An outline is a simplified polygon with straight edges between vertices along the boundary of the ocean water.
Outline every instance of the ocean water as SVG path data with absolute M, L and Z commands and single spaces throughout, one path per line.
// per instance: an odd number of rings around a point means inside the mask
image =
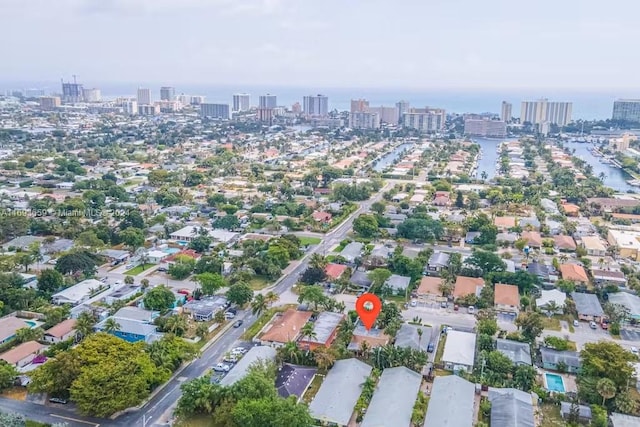
M 494 90 L 477 89 L 473 90 L 449 89 L 365 88 L 297 87 L 254 85 L 187 85 L 173 84 L 177 94 L 204 95 L 207 102 L 231 103 L 233 93 L 244 92 L 251 94 L 251 105 L 257 105 L 259 95 L 269 93 L 277 96 L 278 105 L 290 107 L 295 102 L 302 103 L 303 96 L 321 93 L 329 97 L 329 109 L 350 110 L 350 99 L 364 98 L 370 101 L 370 106 L 394 106 L 398 100 L 408 100 L 413 107 L 429 107 L 445 108 L 447 112 L 464 113 L 500 112 L 502 100 L 513 103 L 513 115 L 518 117 L 521 101 L 547 98 L 551 101 L 573 101 L 573 119 L 606 119 L 611 117 L 614 100 L 620 98 L 640 98 L 640 91 L 615 89 L 598 91 L 588 90 L 583 91 L 550 89 Z M 159 99 L 160 86 L 171 86 L 172 82 L 162 83 L 126 83 L 90 82 L 84 86 L 101 88 L 103 98 L 107 99 L 122 96 L 134 97 L 138 86 L 151 88 L 153 100 Z M 22 82 L 6 83 L 0 82 L 0 91 L 21 88 L 44 88 L 49 92 L 61 92 L 60 82 Z

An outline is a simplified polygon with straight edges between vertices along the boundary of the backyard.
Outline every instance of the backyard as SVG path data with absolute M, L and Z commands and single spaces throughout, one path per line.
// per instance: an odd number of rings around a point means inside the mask
M 125 272 L 125 275 L 135 276 L 154 266 L 154 264 L 150 264 L 139 265 Z

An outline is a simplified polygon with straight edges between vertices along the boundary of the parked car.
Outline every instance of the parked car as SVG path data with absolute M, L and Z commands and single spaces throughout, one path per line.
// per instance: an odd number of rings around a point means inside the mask
M 235 363 L 238 361 L 238 357 L 237 356 L 233 354 L 229 354 L 223 358 L 223 361 L 229 363 Z
M 630 349 L 633 354 L 638 355 L 639 352 L 637 347 L 632 346 L 631 349 Z
M 440 306 L 442 307 L 440 308 L 447 308 L 448 306 L 447 302 L 443 302 L 445 301 L 441 302 Z
M 168 271 L 167 268 L 163 267 L 158 267 L 156 271 L 161 272 L 166 272 Z
M 597 329 L 597 324 L 593 321 L 591 321 L 590 324 L 591 329 L 595 329 L 593 330 Z
M 229 320 L 235 318 L 235 314 L 230 312 L 225 312 L 224 315 L 225 319 Z
M 431 353 L 435 350 L 435 346 L 433 342 L 429 343 L 427 348 L 427 352 Z
M 55 403 L 63 404 L 67 404 L 67 400 L 62 398 L 55 397 L 51 397 L 49 400 L 50 402 Z
M 416 307 L 417 305 L 417 300 L 412 300 L 410 304 L 411 306 L 412 307 Z
M 458 311 L 459 310 L 459 306 L 458 304 L 454 304 L 454 311 Z
M 574 320 L 573 322 L 573 326 L 576 327 L 580 326 L 579 325 L 579 321 L 578 320 Z
M 243 324 L 243 320 L 237 320 L 233 325 L 234 328 L 238 328 Z
M 469 306 L 468 309 L 468 313 L 470 314 L 474 314 L 475 312 L 475 307 L 473 306 Z
M 248 350 L 246 348 L 240 347 L 236 347 L 231 350 L 231 354 L 246 354 Z
M 217 363 L 213 368 L 214 371 L 219 372 L 228 372 L 231 368 L 229 365 L 221 363 Z

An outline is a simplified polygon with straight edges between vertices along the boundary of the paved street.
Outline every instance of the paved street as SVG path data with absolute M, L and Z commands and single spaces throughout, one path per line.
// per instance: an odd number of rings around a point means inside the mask
M 256 317 L 247 312 L 238 315 L 237 319 L 243 319 L 245 328 L 231 328 L 200 356 L 183 370 L 178 377 L 172 380 L 139 411 L 123 415 L 114 420 L 98 420 L 80 416 L 69 410 L 19 401 L 0 398 L 0 409 L 26 414 L 34 420 L 49 423 L 64 420 L 72 427 L 101 426 L 128 427 L 138 426 L 147 427 L 167 425 L 171 415 L 172 409 L 180 398 L 180 384 L 191 379 L 201 376 L 212 366 L 220 360 L 228 350 L 235 346 L 242 332 L 256 321 Z M 354 220 L 358 215 L 369 210 L 372 203 L 381 199 L 383 193 L 393 186 L 388 182 L 375 196 L 368 200 L 361 202 L 359 208 L 340 225 L 325 235 L 323 241 L 309 250 L 295 268 L 285 275 L 274 285 L 264 290 L 264 292 L 273 291 L 279 294 L 287 292 L 297 281 L 300 274 L 307 268 L 310 256 L 315 253 L 325 254 L 345 238 L 350 231 Z M 178 287 L 187 287 L 185 281 L 172 281 L 162 275 L 156 274 L 148 276 L 137 276 L 137 280 L 146 277 L 152 286 L 163 284 Z M 118 280 L 124 281 L 124 273 L 102 269 L 97 277 L 109 277 L 109 284 Z M 66 417 L 62 419 L 55 418 Z

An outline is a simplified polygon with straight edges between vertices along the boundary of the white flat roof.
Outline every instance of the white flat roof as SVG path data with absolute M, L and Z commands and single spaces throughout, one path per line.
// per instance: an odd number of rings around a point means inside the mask
M 468 366 L 473 366 L 475 358 L 475 350 L 476 336 L 475 334 L 466 332 L 451 330 L 447 334 L 442 360 L 444 362 L 448 362 Z

